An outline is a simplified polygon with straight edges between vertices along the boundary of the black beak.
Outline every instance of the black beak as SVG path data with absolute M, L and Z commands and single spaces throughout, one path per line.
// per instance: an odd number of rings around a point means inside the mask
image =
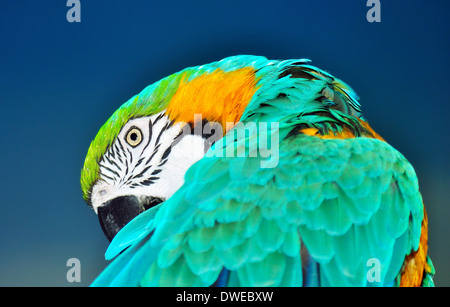
M 98 215 L 102 229 L 109 241 L 111 241 L 120 230 L 129 222 L 135 217 L 144 211 L 144 207 L 139 201 L 137 197 L 133 196 L 122 196 L 111 200 L 101 205 L 98 209 Z
M 162 198 L 149 196 L 141 198 L 142 202 L 135 196 L 120 196 L 105 203 L 98 207 L 98 215 L 101 227 L 108 240 L 112 241 L 113 239 L 120 230 L 134 218 L 141 213 L 146 210 L 156 206 L 164 201 Z

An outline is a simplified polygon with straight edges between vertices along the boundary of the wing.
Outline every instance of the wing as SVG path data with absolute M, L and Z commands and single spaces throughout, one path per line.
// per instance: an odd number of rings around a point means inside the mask
M 260 155 L 253 156 L 254 144 L 260 142 L 255 134 L 239 141 L 227 136 L 212 147 L 208 155 L 192 166 L 186 174 L 184 185 L 160 207 L 144 212 L 119 232 L 107 251 L 107 258 L 117 257 L 94 282 L 93 286 L 209 286 L 215 284 L 231 286 L 298 286 L 314 284 L 328 286 L 364 286 L 369 284 L 367 275 L 375 258 L 379 264 L 379 278 L 371 285 L 392 285 L 399 274 L 406 255 L 418 249 L 423 217 L 423 206 L 414 169 L 405 158 L 387 143 L 373 138 L 326 139 L 301 133 L 289 133 L 282 128 L 269 130 L 269 135 L 280 139 L 278 155 L 271 156 L 273 167 L 267 167 L 267 159 Z M 238 157 L 238 150 L 246 148 L 246 157 Z

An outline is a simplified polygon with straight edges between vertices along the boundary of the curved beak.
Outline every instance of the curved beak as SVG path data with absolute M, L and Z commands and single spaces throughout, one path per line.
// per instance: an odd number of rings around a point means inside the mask
M 136 196 L 121 196 L 110 200 L 98 207 L 98 215 L 101 227 L 108 240 L 111 241 L 120 230 L 129 222 L 135 217 L 144 211 L 144 207 Z
M 124 226 L 141 213 L 148 209 L 152 208 L 163 202 L 165 200 L 159 197 L 145 196 L 138 197 L 131 195 L 126 196 L 122 196 L 109 200 L 98 207 L 97 211 L 101 227 L 108 240 L 111 241 Z

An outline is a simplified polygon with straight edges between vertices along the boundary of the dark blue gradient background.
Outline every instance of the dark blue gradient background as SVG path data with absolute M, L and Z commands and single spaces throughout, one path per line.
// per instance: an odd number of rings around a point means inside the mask
M 436 284 L 450 286 L 449 243 L 450 218 L 449 115 L 449 78 L 450 6 L 448 1 L 381 0 L 382 23 L 369 23 L 366 19 L 366 0 L 328 1 L 323 0 L 309 1 L 161 1 L 155 4 L 148 1 L 81 1 L 81 23 L 68 23 L 66 19 L 66 1 L 5 1 L 0 4 L 0 156 L 1 166 L 0 189 L 0 286 L 87 286 L 106 265 L 103 256 L 108 244 L 99 226 L 96 215 L 82 200 L 79 182 L 80 173 L 88 147 L 100 127 L 121 104 L 150 84 L 185 67 L 202 64 L 237 54 L 258 54 L 273 59 L 310 58 L 313 63 L 349 83 L 360 95 L 364 113 L 374 129 L 409 159 L 416 169 L 430 220 L 430 253 L 437 269 Z M 66 261 L 73 256 L 81 260 L 81 283 L 70 284 L 66 280 Z

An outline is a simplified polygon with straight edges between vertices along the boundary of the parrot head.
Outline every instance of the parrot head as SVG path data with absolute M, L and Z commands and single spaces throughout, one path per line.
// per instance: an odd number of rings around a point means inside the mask
M 110 241 L 120 229 L 132 219 L 143 211 L 159 204 L 171 196 L 183 183 L 183 176 L 187 169 L 204 155 L 205 142 L 202 137 L 194 135 L 182 135 L 181 125 L 175 123 L 163 113 L 129 119 L 124 125 L 98 161 L 97 179 L 89 191 L 88 201 L 99 216 L 101 226 Z
M 234 56 L 210 64 L 184 69 L 149 86 L 121 106 L 100 129 L 89 148 L 81 174 L 81 185 L 84 199 L 98 215 L 101 226 L 109 241 L 130 221 L 145 210 L 156 210 L 184 184 L 185 174 L 190 167 L 204 156 L 211 146 L 238 123 L 248 120 L 260 120 L 289 123 L 298 127 L 321 127 L 319 123 L 327 122 L 329 127 L 334 121 L 346 121 L 348 127 L 354 127 L 354 133 L 360 133 L 364 129 L 355 118 L 363 120 L 355 94 L 341 81 L 314 67 L 307 65 L 308 60 L 270 61 L 263 57 L 255 56 Z M 305 87 L 304 97 L 295 97 L 297 101 L 295 108 L 288 100 L 299 92 L 289 92 L 295 85 Z

